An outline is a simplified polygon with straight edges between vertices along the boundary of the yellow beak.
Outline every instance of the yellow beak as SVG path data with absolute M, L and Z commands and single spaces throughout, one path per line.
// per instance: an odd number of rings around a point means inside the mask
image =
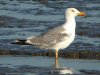
M 86 13 L 85 12 L 81 12 L 76 15 L 80 16 L 86 16 Z

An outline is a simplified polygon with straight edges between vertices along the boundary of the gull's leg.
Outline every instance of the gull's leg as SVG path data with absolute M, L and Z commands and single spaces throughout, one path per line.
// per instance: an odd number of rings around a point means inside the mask
M 58 68 L 58 49 L 56 49 L 55 54 L 55 67 Z

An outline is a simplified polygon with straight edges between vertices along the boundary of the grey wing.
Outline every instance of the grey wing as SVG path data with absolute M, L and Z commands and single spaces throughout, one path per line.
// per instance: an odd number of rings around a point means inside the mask
M 62 33 L 58 33 L 56 34 L 48 34 L 43 36 L 43 40 L 46 44 L 50 45 L 54 45 L 60 42 L 63 42 L 65 39 L 69 37 L 68 34 Z
M 40 34 L 40 35 L 30 39 L 28 40 L 34 45 L 38 45 L 43 46 L 41 45 L 47 46 L 51 46 L 63 41 L 64 41 L 65 38 L 69 37 L 69 34 L 65 33 L 61 33 L 66 29 L 61 28 L 63 27 L 58 27 L 53 29 L 52 29 L 47 32 Z
M 68 37 L 68 34 L 66 33 L 61 33 L 65 31 L 65 29 L 63 27 L 59 26 L 57 27 L 52 29 L 47 32 L 40 35 L 40 36 L 43 40 L 45 42 L 50 45 L 56 44 L 57 43 L 63 41 L 65 37 Z

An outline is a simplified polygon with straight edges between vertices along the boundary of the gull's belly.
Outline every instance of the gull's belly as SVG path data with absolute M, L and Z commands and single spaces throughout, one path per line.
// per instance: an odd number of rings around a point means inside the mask
M 75 36 L 71 36 L 69 37 L 68 37 L 63 41 L 56 44 L 54 48 L 57 49 L 63 49 L 68 47 L 72 42 L 74 40 Z

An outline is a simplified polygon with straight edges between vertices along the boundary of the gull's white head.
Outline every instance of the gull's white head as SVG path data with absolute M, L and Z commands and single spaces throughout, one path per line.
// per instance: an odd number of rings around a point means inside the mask
M 74 16 L 72 17 L 79 16 L 85 16 L 87 15 L 83 12 L 81 12 L 74 8 L 69 8 L 67 9 L 65 14 L 67 15 L 65 16 Z

